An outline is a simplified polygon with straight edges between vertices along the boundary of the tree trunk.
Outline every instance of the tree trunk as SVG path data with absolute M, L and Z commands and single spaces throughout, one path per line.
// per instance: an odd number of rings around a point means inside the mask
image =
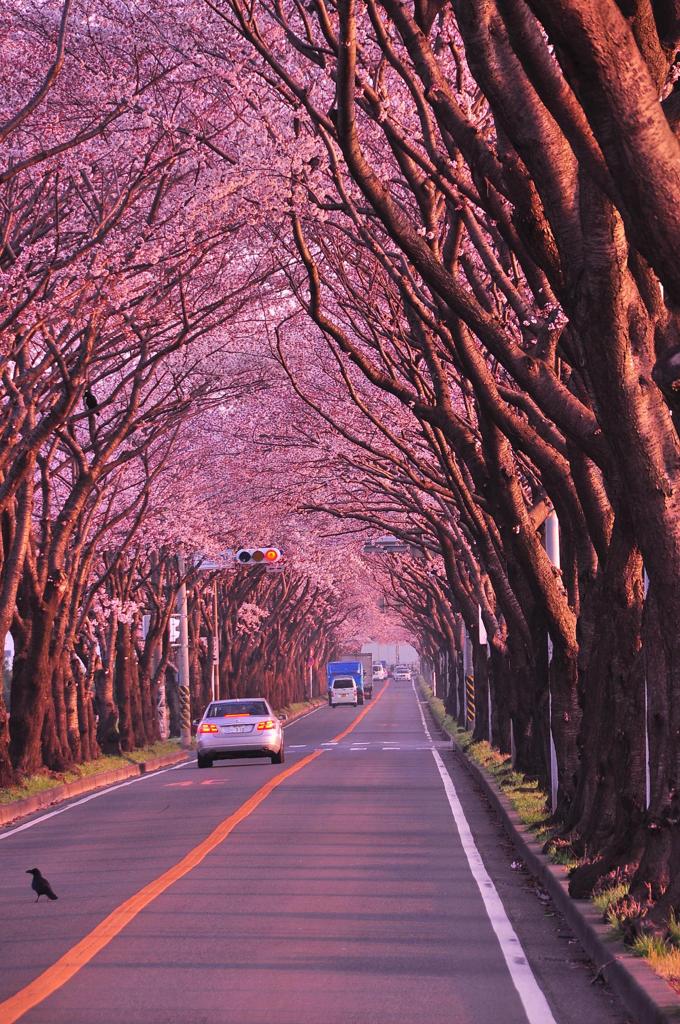
M 51 636 L 57 612 L 59 594 L 52 582 L 48 582 L 42 599 L 34 592 L 22 593 L 20 609 L 26 628 L 15 636 L 15 651 L 12 682 L 12 712 L 10 718 L 11 743 L 10 750 L 14 766 L 23 775 L 33 775 L 43 767 L 43 748 L 48 757 L 47 766 L 60 770 L 63 765 L 63 753 L 57 736 L 53 705 L 52 684 L 53 663 L 50 654 Z M 24 576 L 20 590 L 32 591 Z
M 120 742 L 121 752 L 129 752 L 135 749 L 136 743 L 135 728 L 131 698 L 130 657 L 130 643 L 129 632 L 125 623 L 119 622 L 116 629 L 114 683 L 115 701 L 118 710 Z

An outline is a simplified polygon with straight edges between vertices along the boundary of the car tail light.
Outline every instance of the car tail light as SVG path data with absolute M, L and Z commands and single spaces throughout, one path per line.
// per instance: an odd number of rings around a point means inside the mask
M 212 723 L 204 722 L 199 725 L 198 732 L 201 733 L 218 733 L 219 731 L 218 726 Z
M 257 730 L 259 731 L 273 729 L 275 728 L 276 724 L 273 720 L 266 720 L 257 724 Z

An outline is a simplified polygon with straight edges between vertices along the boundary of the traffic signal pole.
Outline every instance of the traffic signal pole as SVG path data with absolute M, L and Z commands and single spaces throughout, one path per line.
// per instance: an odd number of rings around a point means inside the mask
M 212 655 L 213 659 L 211 675 L 212 690 L 210 698 L 214 701 L 219 699 L 219 616 L 217 584 L 216 577 L 213 581 L 213 611 L 214 627 Z
M 189 671 L 188 617 L 186 584 L 184 580 L 185 574 L 185 561 L 183 556 L 178 555 L 178 568 L 180 577 L 182 581 L 177 596 L 177 610 L 180 620 L 180 630 L 178 656 L 180 720 L 180 738 L 181 746 L 187 748 L 191 746 L 191 724 L 190 701 Z

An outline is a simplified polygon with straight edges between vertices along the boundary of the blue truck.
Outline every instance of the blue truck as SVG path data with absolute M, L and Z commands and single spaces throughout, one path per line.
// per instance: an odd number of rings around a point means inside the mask
M 358 660 L 344 660 L 342 661 L 335 661 L 327 663 L 327 683 L 329 694 L 329 704 L 331 701 L 330 692 L 333 687 L 333 682 L 336 678 L 347 677 L 351 677 L 356 684 L 357 690 L 357 700 L 359 704 L 364 704 L 364 672 L 362 662 Z

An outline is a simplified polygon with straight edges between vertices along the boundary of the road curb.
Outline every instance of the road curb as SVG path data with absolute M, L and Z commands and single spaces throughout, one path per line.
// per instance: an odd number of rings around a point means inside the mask
M 290 725 L 310 715 L 321 707 L 327 702 L 324 699 L 318 698 L 315 703 L 310 702 L 311 706 L 287 718 L 283 726 L 284 730 Z
M 438 723 L 427 700 L 428 713 L 438 732 L 452 743 L 452 749 L 458 763 L 462 764 L 481 789 L 498 814 L 507 833 L 531 874 L 540 881 L 567 922 L 589 957 L 628 1011 L 633 1014 L 637 1024 L 667 1024 L 680 1021 L 680 998 L 661 977 L 656 975 L 643 959 L 632 954 L 602 919 L 601 913 L 588 901 L 576 901 L 568 894 L 567 869 L 550 861 L 510 803 L 480 766 L 470 759 L 451 733 Z
M 165 767 L 181 763 L 189 758 L 194 750 L 186 749 L 181 750 L 157 757 L 140 763 L 140 774 L 148 774 Z
M 178 751 L 142 762 L 130 763 L 119 768 L 86 777 L 46 790 L 31 797 L 0 806 L 0 827 L 43 809 L 65 801 L 74 797 L 83 795 L 132 778 L 147 774 L 164 767 L 180 763 L 188 757 L 187 751 Z

